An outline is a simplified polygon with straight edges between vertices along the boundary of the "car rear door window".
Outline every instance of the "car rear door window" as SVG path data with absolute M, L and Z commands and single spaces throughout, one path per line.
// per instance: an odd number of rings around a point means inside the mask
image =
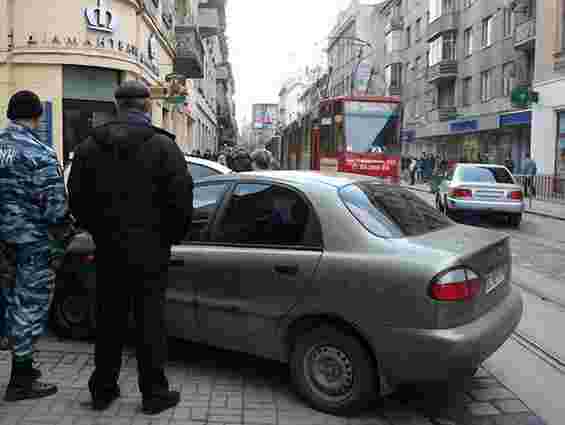
M 343 187 L 339 192 L 342 200 L 353 216 L 369 231 L 377 236 L 387 238 L 396 238 L 416 236 L 443 229 L 454 224 L 449 219 L 445 217 L 434 208 L 417 196 L 401 188 L 385 186 L 379 183 L 367 182 L 361 182 Z
M 484 166 L 466 166 L 464 167 L 458 167 L 456 174 L 457 180 L 466 183 L 471 183 L 514 184 L 514 181 L 511 175 L 505 168 Z
M 313 219 L 309 205 L 301 196 L 292 190 L 276 185 L 247 183 L 238 185 L 232 195 L 226 211 L 218 226 L 218 230 L 214 240 L 218 242 L 233 244 L 280 246 L 310 246 L 319 244 L 310 236 Z
M 221 174 L 213 169 L 209 167 L 199 164 L 192 163 L 188 163 L 189 170 L 193 179 L 197 180 L 216 175 Z
M 228 183 L 214 183 L 194 187 L 193 198 L 193 210 L 191 231 L 187 238 L 188 241 L 195 242 L 206 240 L 210 223 L 228 187 Z

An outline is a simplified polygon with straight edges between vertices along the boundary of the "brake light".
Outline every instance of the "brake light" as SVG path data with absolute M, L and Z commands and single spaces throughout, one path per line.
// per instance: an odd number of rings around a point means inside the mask
M 478 275 L 469 269 L 465 268 L 457 268 L 440 274 L 433 279 L 430 288 L 430 297 L 439 301 L 466 301 L 472 299 L 480 293 L 481 289 L 481 281 Z
M 91 254 L 87 255 L 84 255 L 80 256 L 80 263 L 83 264 L 93 264 L 95 261 L 95 255 Z
M 472 191 L 469 189 L 463 189 L 457 188 L 455 189 L 451 189 L 449 193 L 450 197 L 455 198 L 472 198 Z
M 523 195 L 522 191 L 512 191 L 509 195 L 510 199 L 515 200 L 523 200 Z

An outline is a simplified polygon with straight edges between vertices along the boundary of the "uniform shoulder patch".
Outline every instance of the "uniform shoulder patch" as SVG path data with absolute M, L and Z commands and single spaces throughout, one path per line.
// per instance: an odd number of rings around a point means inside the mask
M 7 167 L 12 165 L 13 164 L 17 154 L 17 150 L 12 146 L 5 144 L 0 144 L 0 167 Z

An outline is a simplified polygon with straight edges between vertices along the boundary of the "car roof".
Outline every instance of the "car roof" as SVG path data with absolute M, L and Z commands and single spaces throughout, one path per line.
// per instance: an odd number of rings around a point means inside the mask
M 265 179 L 284 183 L 297 184 L 321 184 L 336 188 L 340 188 L 359 181 L 379 180 L 379 178 L 347 173 L 334 173 L 310 171 L 304 171 L 269 170 L 265 171 L 248 172 L 233 174 L 226 176 L 212 176 L 207 178 L 206 181 L 224 179 L 227 177 L 234 180 L 245 180 Z
M 188 155 L 185 155 L 186 160 L 191 163 L 208 167 L 213 169 L 223 174 L 227 174 L 232 172 L 231 169 L 217 162 L 208 160 L 201 158 Z
M 497 164 L 493 164 L 475 163 L 459 163 L 456 165 L 463 167 L 482 167 L 501 168 L 506 168 L 505 166 Z

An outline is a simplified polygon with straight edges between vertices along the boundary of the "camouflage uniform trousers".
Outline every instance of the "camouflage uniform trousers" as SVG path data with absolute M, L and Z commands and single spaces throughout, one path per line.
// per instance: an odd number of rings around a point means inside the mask
M 42 335 L 46 329 L 48 318 L 50 288 L 54 282 L 55 274 L 49 267 L 49 246 L 47 242 L 36 242 L 17 245 L 16 251 L 17 271 L 15 288 L 0 289 L 0 304 L 4 304 L 5 333 L 11 337 L 13 354 L 19 357 L 33 354 L 33 340 Z

